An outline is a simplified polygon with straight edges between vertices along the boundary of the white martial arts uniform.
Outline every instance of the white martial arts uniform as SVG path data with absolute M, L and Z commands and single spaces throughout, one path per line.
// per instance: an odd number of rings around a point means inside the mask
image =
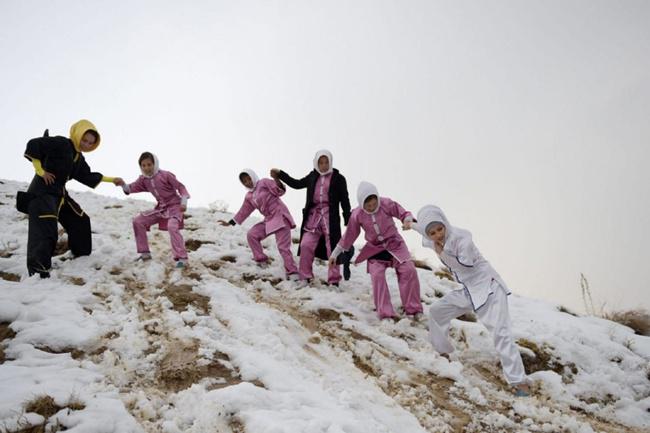
M 419 211 L 414 228 L 423 235 L 423 245 L 435 249 L 433 243 L 426 234 L 426 227 L 433 222 L 443 223 L 446 233 L 445 244 L 442 252 L 438 253 L 439 258 L 452 272 L 463 288 L 451 291 L 432 305 L 429 311 L 429 326 L 431 343 L 439 353 L 452 353 L 454 349 L 447 337 L 451 320 L 471 311 L 475 312 L 479 320 L 493 335 L 496 350 L 500 358 L 504 374 L 511 386 L 527 381 L 520 353 L 512 337 L 507 297 L 511 292 L 498 274 L 482 256 L 474 244 L 468 231 L 451 226 L 441 209 L 430 204 Z

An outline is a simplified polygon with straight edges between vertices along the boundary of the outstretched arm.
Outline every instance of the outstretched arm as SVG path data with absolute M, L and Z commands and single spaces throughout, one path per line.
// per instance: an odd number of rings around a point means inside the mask
M 361 227 L 355 214 L 353 214 L 341 239 L 335 248 L 332 252 L 328 261 L 329 266 L 335 266 L 338 256 L 343 252 L 349 250 L 360 234 Z
M 308 184 L 308 180 L 309 174 L 301 179 L 295 179 L 285 172 L 281 170 L 273 169 L 272 171 L 272 175 L 275 174 L 276 178 L 280 180 L 290 187 L 294 189 L 300 189 L 307 188 Z

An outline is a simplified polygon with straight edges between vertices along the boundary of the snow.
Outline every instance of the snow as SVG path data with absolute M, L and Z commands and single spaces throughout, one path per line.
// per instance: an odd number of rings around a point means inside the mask
M 435 354 L 427 340 L 426 320 L 379 321 L 373 309 L 370 281 L 363 265 L 352 269 L 352 279 L 338 288 L 327 286 L 325 265 L 315 265 L 316 283 L 297 291 L 294 283 L 282 280 L 284 273 L 272 237 L 263 243 L 274 262 L 264 270 L 254 264 L 244 236 L 253 219 L 242 227 L 220 227 L 215 221 L 230 218 L 226 204 L 217 200 L 208 208 L 189 208 L 184 238 L 203 242 L 190 254 L 189 269 L 175 270 L 170 257 L 167 234 L 153 229 L 149 234 L 154 260 L 137 264 L 130 218 L 152 205 L 144 201 L 111 199 L 90 192 L 73 194 L 92 219 L 94 254 L 74 259 L 68 253 L 55 257 L 51 279 L 27 278 L 25 267 L 27 220 L 13 208 L 13 195 L 27 185 L 5 180 L 0 185 L 0 215 L 4 228 L 0 237 L 0 273 L 21 277 L 19 282 L 0 279 L 0 322 L 15 333 L 2 342 L 5 359 L 0 365 L 0 431 L 13 432 L 30 425 L 62 426 L 73 432 L 321 432 L 325 433 L 495 431 L 558 431 L 577 432 L 650 430 L 650 338 L 636 335 L 629 328 L 600 318 L 576 317 L 559 311 L 555 305 L 514 295 L 509 298 L 515 338 L 535 343 L 565 370 L 533 372 L 533 397 L 517 399 L 503 382 L 490 335 L 480 323 L 453 320 L 451 333 L 457 350 L 448 360 Z M 437 295 L 458 288 L 455 283 L 437 278 L 432 272 L 418 269 L 426 312 Z M 53 398 L 60 410 L 47 418 L 26 410 L 26 403 L 44 394 Z M 388 271 L 389 287 L 396 288 L 395 274 Z M 395 289 L 392 303 L 401 306 Z M 533 350 L 522 347 L 522 352 L 532 356 Z

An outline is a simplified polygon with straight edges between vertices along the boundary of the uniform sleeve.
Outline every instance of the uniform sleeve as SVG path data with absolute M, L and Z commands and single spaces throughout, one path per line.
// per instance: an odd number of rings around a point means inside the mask
M 241 225 L 250 215 L 255 209 L 253 203 L 249 200 L 247 196 L 238 212 L 234 215 L 233 219 L 236 223 Z
M 78 165 L 76 169 L 72 178 L 85 185 L 89 187 L 94 188 L 102 181 L 103 175 L 98 172 L 92 172 L 90 168 L 86 162 L 84 157 L 80 153 L 77 156 L 78 160 L 74 163 Z
M 280 197 L 284 195 L 286 191 L 286 189 L 282 183 L 269 179 L 263 179 L 264 182 L 268 189 L 271 194 L 277 197 Z
M 35 138 L 28 141 L 24 154 L 25 158 L 31 161 L 35 159 L 43 162 L 49 155 L 57 155 L 65 153 L 67 144 L 65 140 L 62 140 L 56 137 L 50 137 L 46 135 L 46 136 Z
M 458 263 L 466 267 L 473 267 L 478 259 L 479 253 L 477 248 L 471 238 L 472 237 L 467 236 L 460 239 L 456 245 L 456 258 Z
M 348 251 L 359 236 L 361 227 L 356 214 L 352 214 L 351 218 L 350 218 L 346 229 L 338 244 L 343 251 Z
M 309 174 L 301 179 L 293 179 L 290 175 L 283 171 L 280 171 L 279 178 L 290 187 L 293 189 L 300 189 L 307 188 L 308 184 L 308 180 Z
M 349 199 L 349 195 L 346 181 L 345 177 L 341 175 L 340 177 L 341 181 L 340 188 L 340 195 L 341 199 L 340 201 L 343 213 L 344 226 L 347 226 L 350 218 L 351 212 L 351 207 Z
M 42 177 L 43 176 L 45 172 L 42 166 L 42 164 L 40 160 L 35 158 L 32 158 L 31 162 L 32 162 L 34 168 L 37 175 Z
M 144 176 L 139 176 L 137 180 L 136 181 L 129 184 L 125 184 L 123 187 L 123 191 L 127 194 L 143 192 L 147 191 L 144 180 Z
M 180 196 L 186 200 L 191 197 L 190 196 L 190 195 L 183 183 L 180 182 L 173 173 L 169 172 L 169 179 L 174 189 L 178 192 Z
M 397 202 L 387 198 L 382 198 L 380 199 L 388 201 L 387 206 L 389 213 L 392 217 L 397 218 L 403 222 L 413 221 L 413 217 L 411 213 L 407 211 Z

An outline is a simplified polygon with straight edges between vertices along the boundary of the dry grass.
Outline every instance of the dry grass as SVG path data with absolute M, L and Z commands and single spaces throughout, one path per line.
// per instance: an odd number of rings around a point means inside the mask
M 645 336 L 650 336 L 650 312 L 641 309 L 637 310 L 622 311 L 610 313 L 603 313 L 601 317 L 618 323 L 628 327 L 634 330 L 635 334 Z
M 444 268 L 442 268 L 435 271 L 434 270 L 434 275 L 441 279 L 446 279 L 451 281 L 455 281 L 455 279 L 451 272 Z
M 558 306 L 557 309 L 560 312 L 565 313 L 571 315 L 575 317 L 579 317 L 578 314 L 573 312 L 567 308 L 563 306 Z
M 63 407 L 57 405 L 52 397 L 47 395 L 41 395 L 43 396 L 38 396 L 33 399 L 25 404 L 24 409 L 26 413 L 36 413 L 44 417 L 46 420 L 61 410 Z
M 434 269 L 424 260 L 412 259 L 414 260 L 412 260 L 416 268 L 424 269 L 430 271 Z
M 525 353 L 521 353 L 526 373 L 531 374 L 538 371 L 553 371 L 562 376 L 564 381 L 568 382 L 572 380 L 572 376 L 578 373 L 577 367 L 573 363 L 563 364 L 554 356 L 552 347 L 545 343 L 539 346 L 533 341 L 526 339 L 519 339 L 516 343 L 520 346 L 529 349 L 536 355 L 532 357 Z

